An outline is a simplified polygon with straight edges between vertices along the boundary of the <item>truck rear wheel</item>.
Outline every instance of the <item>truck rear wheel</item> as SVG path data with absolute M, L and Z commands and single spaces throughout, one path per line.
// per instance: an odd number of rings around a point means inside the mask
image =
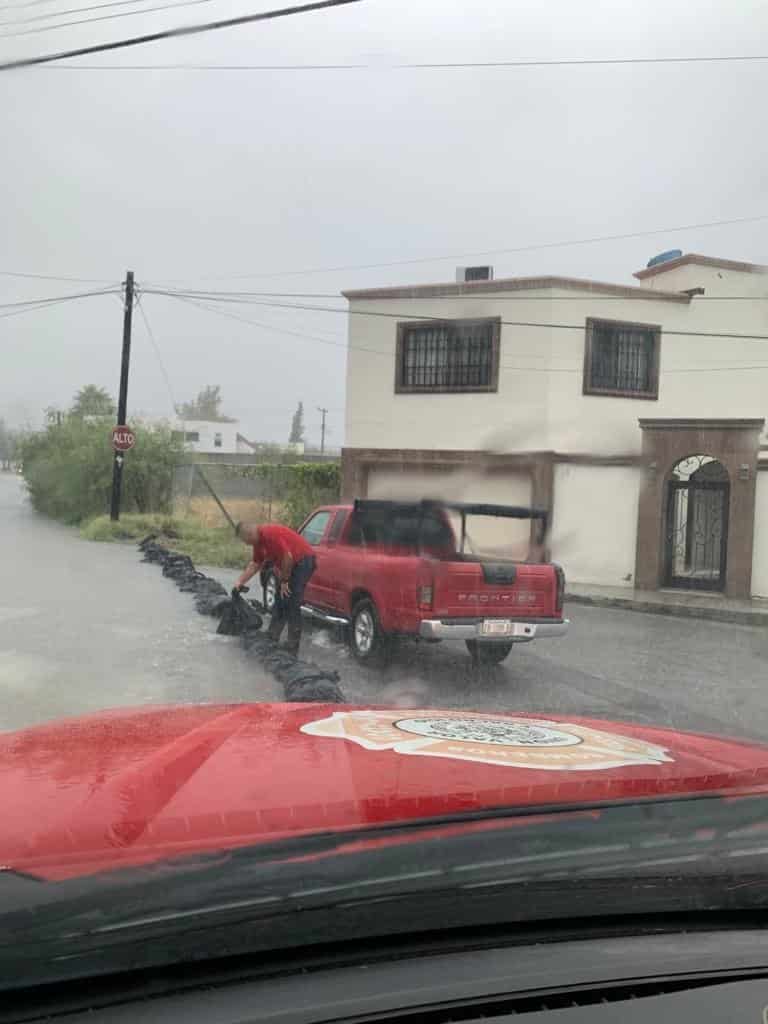
M 355 658 L 360 662 L 366 664 L 373 664 L 383 661 L 388 653 L 389 647 L 388 639 L 382 631 L 378 614 L 375 606 L 370 599 L 361 599 L 353 609 L 349 626 L 349 646 Z
M 465 640 L 467 649 L 476 664 L 483 664 L 490 665 L 501 664 L 506 658 L 512 650 L 513 643 L 501 643 L 497 642 L 489 643 L 483 643 L 476 640 Z

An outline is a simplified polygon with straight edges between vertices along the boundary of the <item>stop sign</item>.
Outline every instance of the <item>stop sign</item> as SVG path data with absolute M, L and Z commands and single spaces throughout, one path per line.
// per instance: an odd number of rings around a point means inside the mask
M 117 426 L 112 429 L 112 446 L 115 451 L 121 452 L 125 452 L 134 447 L 136 438 L 133 431 L 125 425 Z

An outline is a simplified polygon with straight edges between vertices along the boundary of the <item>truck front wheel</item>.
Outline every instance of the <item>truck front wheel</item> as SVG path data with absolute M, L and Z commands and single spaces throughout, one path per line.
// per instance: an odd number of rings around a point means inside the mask
M 494 665 L 502 663 L 512 650 L 513 643 L 501 643 L 497 642 L 489 643 L 484 643 L 473 640 L 465 641 L 468 652 L 476 664 Z
M 360 663 L 371 664 L 382 661 L 386 657 L 389 648 L 388 639 L 382 631 L 377 611 L 372 601 L 368 599 L 362 599 L 356 604 L 351 614 L 349 629 L 349 645 L 354 656 Z

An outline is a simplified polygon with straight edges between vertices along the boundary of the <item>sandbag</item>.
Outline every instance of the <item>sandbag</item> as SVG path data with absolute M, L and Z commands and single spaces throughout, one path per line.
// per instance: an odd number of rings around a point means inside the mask
M 217 631 L 221 635 L 241 635 L 247 631 L 251 632 L 260 630 L 263 623 L 261 615 L 245 600 L 237 590 L 233 589 L 227 606 L 223 610 Z
M 169 550 L 157 542 L 157 534 L 150 534 L 137 544 L 143 555 L 142 561 L 161 565 L 164 577 L 173 579 L 180 591 L 194 594 L 198 613 L 219 618 L 217 633 L 221 635 L 239 635 L 246 653 L 254 658 L 283 685 L 286 699 L 292 702 L 321 702 L 344 703 L 344 696 L 338 684 L 339 674 L 300 660 L 289 651 L 282 649 L 262 631 L 264 607 L 257 600 L 244 598 L 241 592 L 234 590 L 227 597 L 227 591 L 219 582 L 198 571 L 189 557 Z
M 329 680 L 318 680 L 314 682 L 298 683 L 288 683 L 285 687 L 285 696 L 287 701 L 294 703 L 312 702 L 331 703 L 344 703 L 344 697 L 339 687 Z
M 211 595 L 203 594 L 196 597 L 195 603 L 197 610 L 200 614 L 212 617 L 221 618 L 225 611 L 230 605 L 230 601 L 228 597 L 219 595 Z

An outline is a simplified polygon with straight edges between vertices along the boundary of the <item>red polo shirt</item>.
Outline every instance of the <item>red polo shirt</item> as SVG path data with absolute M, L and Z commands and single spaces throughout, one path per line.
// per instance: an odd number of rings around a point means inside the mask
M 253 561 L 258 564 L 268 562 L 281 566 L 286 554 L 290 554 L 294 564 L 298 563 L 301 559 L 307 556 L 314 556 L 314 551 L 311 545 L 300 535 L 291 529 L 281 525 L 269 524 L 259 527 L 259 540 L 253 547 Z

